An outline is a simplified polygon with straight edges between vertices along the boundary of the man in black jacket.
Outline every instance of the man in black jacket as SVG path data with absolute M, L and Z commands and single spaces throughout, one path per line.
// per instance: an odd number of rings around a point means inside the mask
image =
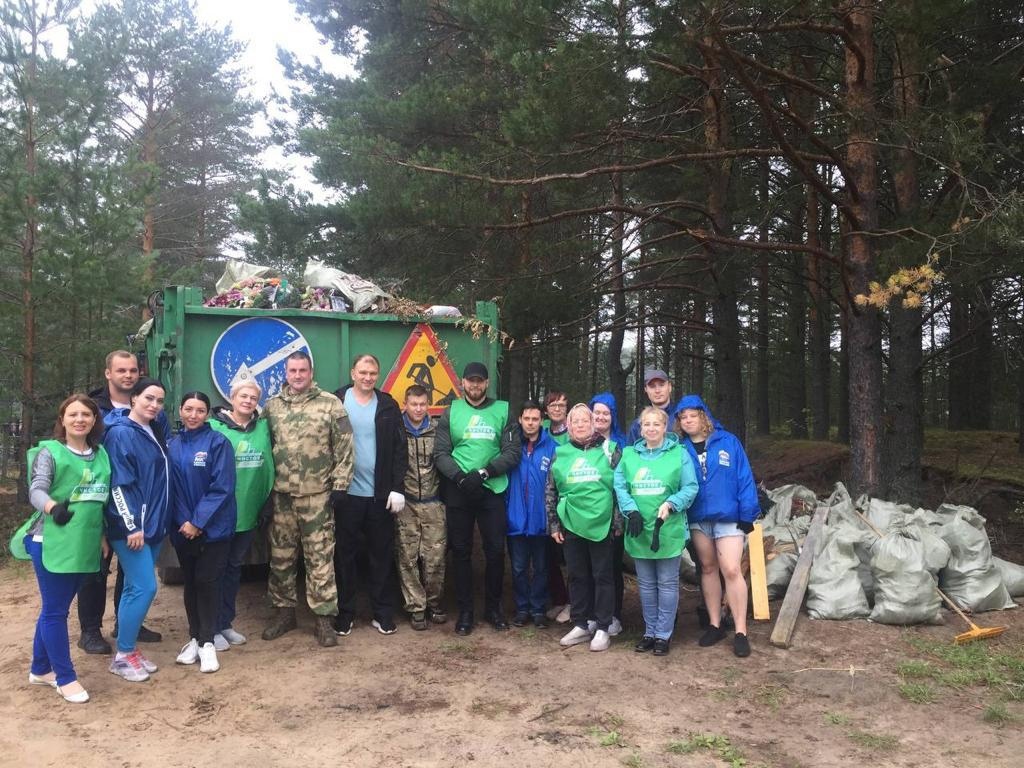
M 393 634 L 397 629 L 394 619 L 394 574 L 395 518 L 405 507 L 404 484 L 408 461 L 406 441 L 401 411 L 393 398 L 375 387 L 379 374 L 379 361 L 372 353 L 355 356 L 350 373 L 352 383 L 334 392 L 344 404 L 353 430 L 354 456 L 353 480 L 344 499 L 335 505 L 336 541 L 334 561 L 339 600 L 339 613 L 334 622 L 335 633 L 344 637 L 351 632 L 356 610 L 357 554 L 365 550 L 367 565 L 366 579 L 373 613 L 372 626 L 383 634 Z

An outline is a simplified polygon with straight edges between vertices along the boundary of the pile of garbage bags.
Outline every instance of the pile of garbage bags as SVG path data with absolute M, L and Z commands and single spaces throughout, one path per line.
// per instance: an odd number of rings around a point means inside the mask
M 944 504 L 932 511 L 861 496 L 855 503 L 841 483 L 836 485 L 824 531 L 811 569 L 807 591 L 807 612 L 812 618 L 839 620 L 865 617 L 880 623 L 901 625 L 942 622 L 941 601 L 936 586 L 964 610 L 974 612 L 1015 608 L 1013 597 L 1024 596 L 1024 567 L 993 557 L 984 518 L 972 507 Z M 766 543 L 769 598 L 784 596 L 818 499 L 811 490 L 791 484 L 766 493 L 773 504 L 762 521 Z

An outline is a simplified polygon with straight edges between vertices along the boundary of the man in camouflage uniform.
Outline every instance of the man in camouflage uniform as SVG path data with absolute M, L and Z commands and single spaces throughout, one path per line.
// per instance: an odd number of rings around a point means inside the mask
M 444 506 L 439 498 L 439 478 L 433 460 L 435 426 L 428 413 L 430 396 L 422 385 L 412 385 L 406 390 L 403 420 L 407 436 L 408 464 L 404 485 L 406 505 L 396 517 L 396 558 L 406 610 L 409 614 L 413 630 L 427 630 L 427 611 L 433 623 L 442 624 L 447 620 L 441 603 L 444 585 L 446 544 L 446 522 Z
M 286 359 L 286 386 L 268 401 L 264 413 L 271 431 L 276 474 L 273 492 L 273 517 L 269 534 L 271 557 L 268 596 L 278 615 L 262 634 L 263 640 L 272 640 L 297 627 L 295 609 L 297 601 L 296 574 L 300 544 L 305 560 L 307 601 L 317 620 L 315 635 L 320 646 L 335 646 L 337 642 L 331 622 L 338 612 L 337 590 L 333 564 L 335 541 L 334 503 L 342 500 L 351 481 L 353 469 L 352 431 L 345 408 L 334 395 L 320 389 L 313 380 L 312 362 L 308 354 L 300 350 Z

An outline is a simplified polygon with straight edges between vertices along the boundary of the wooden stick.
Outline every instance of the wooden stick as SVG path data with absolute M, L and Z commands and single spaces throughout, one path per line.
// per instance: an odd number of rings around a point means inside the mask
M 788 649 L 797 618 L 802 606 L 818 541 L 823 534 L 825 521 L 833 503 L 836 494 L 834 491 L 827 503 L 816 508 L 811 523 L 774 627 L 770 637 L 770 643 L 774 646 Z
M 760 621 L 770 620 L 770 611 L 768 599 L 766 569 L 763 534 L 763 527 L 761 523 L 755 523 L 752 532 L 748 537 L 753 615 L 754 619 Z

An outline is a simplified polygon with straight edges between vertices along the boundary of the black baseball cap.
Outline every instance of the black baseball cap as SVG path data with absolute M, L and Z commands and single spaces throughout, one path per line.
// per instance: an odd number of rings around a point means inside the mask
M 489 375 L 487 367 L 482 362 L 470 362 L 465 367 L 462 374 L 462 379 L 481 378 L 479 379 L 489 380 Z

